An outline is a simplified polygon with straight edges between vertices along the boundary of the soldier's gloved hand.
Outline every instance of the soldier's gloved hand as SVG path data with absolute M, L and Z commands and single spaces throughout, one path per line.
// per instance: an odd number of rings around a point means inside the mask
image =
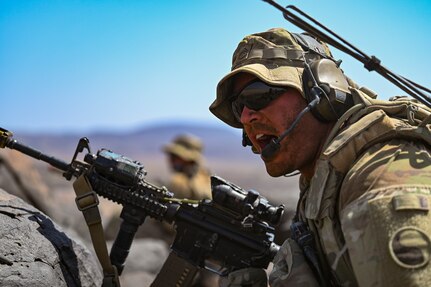
M 295 241 L 289 238 L 282 244 L 273 261 L 274 264 L 273 269 L 269 277 L 269 280 L 271 287 L 299 286 L 316 287 L 320 286 L 305 258 L 301 249 Z
M 243 286 L 252 287 L 267 287 L 268 285 L 267 275 L 265 270 L 258 268 L 246 268 L 244 269 L 238 270 L 231 273 L 226 277 L 222 277 L 219 284 L 220 287 L 245 287 Z

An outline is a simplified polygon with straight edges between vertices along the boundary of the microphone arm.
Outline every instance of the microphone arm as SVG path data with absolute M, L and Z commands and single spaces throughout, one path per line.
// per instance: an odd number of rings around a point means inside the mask
M 316 93 L 314 93 L 314 98 L 298 115 L 288 129 L 285 130 L 278 138 L 274 139 L 266 146 L 264 148 L 262 151 L 261 156 L 265 159 L 269 159 L 273 157 L 278 151 L 280 148 L 280 142 L 286 137 L 290 134 L 297 125 L 302 117 L 308 112 L 312 109 L 320 102 L 320 97 L 316 94 L 320 92 L 316 91 Z M 312 91 L 314 90 L 313 88 Z

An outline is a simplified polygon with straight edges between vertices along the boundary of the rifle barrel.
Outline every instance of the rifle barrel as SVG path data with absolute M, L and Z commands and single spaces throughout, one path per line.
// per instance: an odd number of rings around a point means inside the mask
M 11 149 L 14 149 L 34 158 L 45 162 L 51 165 L 56 168 L 66 172 L 67 171 L 69 170 L 70 165 L 62 160 L 56 158 L 52 156 L 47 155 L 36 149 L 21 143 L 15 139 L 10 141 L 5 145 Z

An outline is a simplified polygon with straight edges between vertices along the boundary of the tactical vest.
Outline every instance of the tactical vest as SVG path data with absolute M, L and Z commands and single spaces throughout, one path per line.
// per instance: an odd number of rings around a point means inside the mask
M 431 109 L 421 104 L 402 97 L 387 101 L 376 100 L 358 89 L 351 89 L 356 103 L 335 125 L 324 147 L 323 152 L 316 165 L 315 173 L 306 192 L 306 201 L 302 213 L 315 236 L 317 252 L 320 256 L 321 266 L 323 274 L 331 274 L 330 278 L 325 278 L 337 286 L 353 286 L 357 285 L 347 251 L 338 215 L 338 197 L 343 179 L 349 170 L 366 149 L 377 143 L 386 142 L 392 139 L 402 139 L 421 141 L 431 146 L 431 138 L 430 125 L 426 125 L 431 121 Z

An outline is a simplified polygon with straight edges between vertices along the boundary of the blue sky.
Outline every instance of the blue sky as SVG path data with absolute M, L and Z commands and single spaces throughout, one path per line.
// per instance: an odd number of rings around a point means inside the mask
M 243 36 L 275 27 L 283 27 L 294 32 L 302 31 L 285 20 L 279 11 L 260 0 L 152 1 L 50 1 L 0 0 L 0 97 L 1 101 L 0 126 L 13 131 L 40 132 L 89 131 L 98 129 L 115 130 L 130 129 L 163 121 L 194 121 L 223 125 L 208 110 L 209 104 L 214 100 L 217 81 L 230 70 L 231 54 Z M 369 55 L 377 55 L 386 67 L 425 86 L 431 86 L 429 74 L 431 40 L 429 36 L 431 29 L 431 1 L 367 1 L 304 1 L 278 1 L 282 5 L 294 4 L 329 27 Z M 344 60 L 342 66 L 347 74 L 360 83 L 378 92 L 382 98 L 404 93 L 376 74 L 367 72 L 362 65 L 343 53 L 334 51 L 335 56 Z

